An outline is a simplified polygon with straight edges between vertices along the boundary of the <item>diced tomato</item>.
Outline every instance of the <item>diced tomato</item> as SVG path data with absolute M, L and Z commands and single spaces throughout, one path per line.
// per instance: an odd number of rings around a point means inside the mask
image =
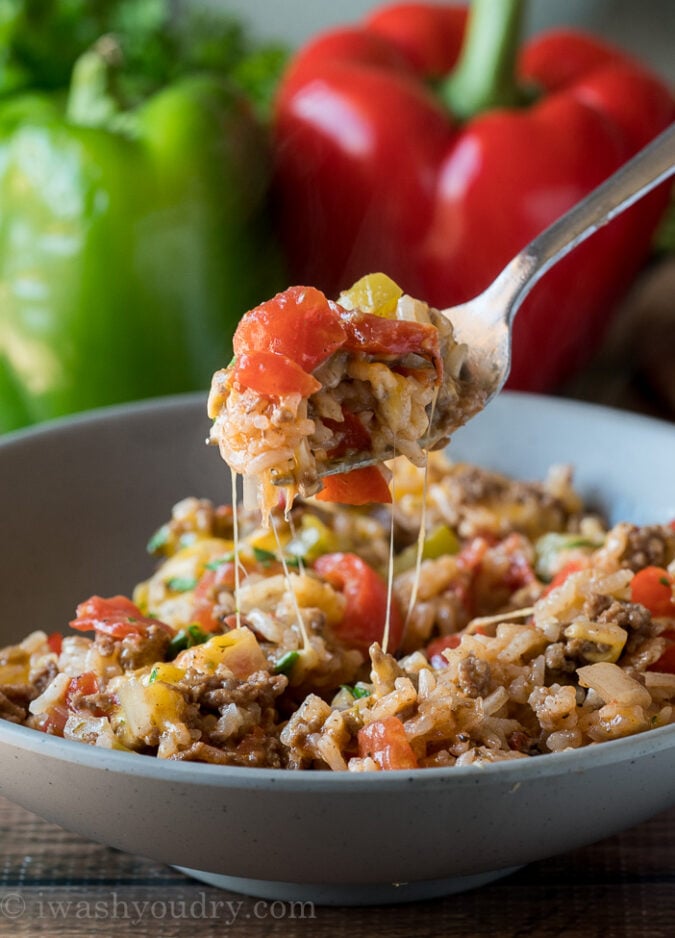
M 65 705 L 68 710 L 72 710 L 74 700 L 77 695 L 82 695 L 86 696 L 96 694 L 99 690 L 99 682 L 95 672 L 85 672 L 72 678 L 67 687 L 65 697 Z M 92 714 L 99 717 L 104 715 L 104 710 L 96 707 L 91 710 Z
M 443 655 L 443 650 L 457 648 L 461 642 L 461 634 L 452 634 L 438 637 L 432 640 L 427 646 L 425 650 L 425 654 L 432 667 L 439 669 L 447 666 L 447 660 Z
M 137 606 L 125 596 L 119 595 L 107 599 L 95 595 L 77 606 L 75 619 L 70 622 L 71 627 L 80 631 L 95 631 L 100 634 L 108 635 L 116 639 L 121 639 L 131 635 L 145 635 L 149 626 L 154 625 L 173 635 L 174 631 L 170 626 L 154 618 L 145 617 Z
M 371 757 L 384 770 L 400 769 L 410 769 L 418 767 L 418 761 L 405 733 L 405 729 L 401 720 L 394 716 L 389 716 L 371 723 L 361 729 L 358 734 L 359 754 L 361 758 Z
M 207 632 L 217 632 L 222 631 L 222 622 L 213 614 L 219 590 L 224 589 L 232 590 L 235 585 L 235 567 L 234 562 L 224 561 L 214 569 L 207 569 L 201 577 L 194 591 L 194 606 L 191 619 Z
M 308 397 L 320 389 L 321 385 L 313 376 L 305 371 L 291 359 L 283 355 L 266 351 L 257 351 L 238 355 L 232 370 L 232 381 L 242 389 L 250 389 L 263 396 L 276 397 L 286 394 L 298 393 L 303 397 Z
M 378 466 L 367 466 L 352 470 L 347 473 L 339 473 L 323 477 L 323 488 L 315 497 L 320 500 L 357 506 L 374 503 L 390 503 L 393 499 L 388 485 Z
M 450 590 L 454 593 L 470 617 L 476 614 L 476 598 L 475 581 L 480 573 L 482 564 L 486 554 L 495 541 L 493 537 L 476 536 L 465 545 L 457 556 L 458 576 L 449 586 Z
M 89 695 L 98 692 L 99 688 L 97 676 L 94 672 L 88 671 L 71 678 L 66 691 L 65 700 L 67 706 L 70 707 L 73 699 L 76 694 Z
M 263 351 L 277 353 L 291 360 L 306 372 L 311 372 L 344 344 L 347 333 L 340 316 L 341 308 L 328 300 L 322 292 L 312 287 L 293 286 L 245 314 L 234 333 L 233 344 L 235 355 Z
M 475 572 L 480 566 L 489 548 L 494 545 L 496 539 L 483 536 L 476 536 L 465 545 L 457 556 L 458 566 L 462 569 L 471 572 Z
M 357 313 L 343 319 L 348 333 L 344 348 L 350 351 L 357 351 L 372 355 L 386 355 L 399 356 L 414 353 L 427 358 L 434 363 L 440 380 L 443 368 L 440 353 L 438 330 L 432 325 L 405 320 L 394 320 L 367 313 Z
M 499 550 L 508 556 L 508 567 L 503 578 L 504 585 L 511 591 L 515 591 L 534 582 L 537 578 L 526 554 L 527 548 L 526 538 L 517 533 L 511 533 L 500 543 Z
M 329 453 L 330 457 L 341 457 L 349 453 L 370 451 L 371 445 L 371 436 L 359 417 L 342 407 L 343 418 L 342 422 L 328 418 L 322 418 L 322 422 L 331 430 L 338 439 L 336 446 L 332 447 Z
M 666 639 L 668 643 L 662 655 L 653 665 L 649 666 L 647 670 L 651 671 L 671 673 L 675 674 L 675 631 L 666 631 L 662 637 Z
M 640 603 L 648 609 L 654 617 L 675 617 L 675 601 L 673 595 L 673 579 L 665 568 L 654 566 L 649 566 L 635 573 L 631 583 L 631 598 L 634 603 Z
M 585 564 L 580 560 L 573 560 L 564 565 L 554 576 L 553 578 L 543 591 L 542 596 L 548 595 L 554 589 L 562 585 L 571 574 L 578 572 L 585 568 Z
M 59 632 L 54 632 L 49 635 L 47 639 L 47 643 L 51 651 L 56 654 L 60 656 L 62 648 L 63 635 Z
M 37 724 L 37 728 L 43 732 L 61 737 L 63 737 L 64 728 L 68 718 L 69 712 L 65 704 L 59 703 L 51 708 L 46 714 L 41 715 Z
M 373 642 L 382 642 L 386 618 L 388 594 L 385 579 L 357 555 L 350 553 L 333 553 L 320 556 L 314 564 L 315 571 L 335 588 L 341 590 L 346 600 L 345 613 L 342 622 L 333 629 L 337 636 L 346 643 L 366 653 Z M 392 596 L 390 613 L 389 650 L 395 652 L 403 636 L 404 621 L 396 599 Z

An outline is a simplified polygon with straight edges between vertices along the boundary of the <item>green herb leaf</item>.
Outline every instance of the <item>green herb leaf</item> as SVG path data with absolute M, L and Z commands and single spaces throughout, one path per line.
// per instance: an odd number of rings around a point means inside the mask
M 221 556 L 212 560 L 205 565 L 206 569 L 214 571 L 216 570 L 225 563 L 234 561 L 235 557 L 234 551 L 231 551 Z
M 272 674 L 283 674 L 288 675 L 299 657 L 299 652 L 294 650 L 285 653 L 277 662 L 273 670 Z
M 179 631 L 171 640 L 168 647 L 167 660 L 172 660 L 181 651 L 194 646 L 205 642 L 210 638 L 210 634 L 203 631 L 199 625 L 192 624 L 186 628 Z
M 186 592 L 192 590 L 197 586 L 198 580 L 193 577 L 170 577 L 165 583 L 168 589 L 175 592 Z
M 169 526 L 165 524 L 160 527 L 152 536 L 148 542 L 146 548 L 148 553 L 153 554 L 160 553 L 169 541 Z
M 359 699 L 364 698 L 371 696 L 371 692 L 368 688 L 361 686 L 356 685 L 354 686 L 344 684 L 339 686 L 343 689 L 350 693 L 355 699 Z
M 158 672 L 158 666 L 154 666 L 151 671 L 150 676 L 149 674 L 148 684 L 152 684 L 157 680 Z
M 275 553 L 261 548 L 254 547 L 253 550 L 256 561 L 264 567 L 269 567 L 272 563 L 277 561 L 277 557 Z

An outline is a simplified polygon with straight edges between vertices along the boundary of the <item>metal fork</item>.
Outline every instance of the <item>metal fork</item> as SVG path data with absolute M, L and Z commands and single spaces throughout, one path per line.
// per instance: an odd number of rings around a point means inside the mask
M 587 238 L 675 173 L 675 122 L 591 193 L 546 229 L 517 254 L 484 292 L 468 302 L 441 311 L 452 323 L 456 340 L 468 347 L 461 375 L 463 386 L 473 388 L 483 407 L 504 387 L 511 365 L 512 327 L 517 311 L 533 287 L 546 272 Z M 376 456 L 360 454 L 330 463 L 324 475 L 348 471 L 393 457 L 393 453 Z M 448 435 L 449 429 L 445 423 L 434 439 L 434 426 L 423 443 L 431 448 Z M 463 418 L 474 415 L 464 412 Z
M 468 350 L 462 377 L 485 390 L 485 404 L 503 388 L 511 367 L 512 329 L 515 316 L 526 297 L 542 276 L 560 260 L 602 227 L 675 173 L 675 122 L 586 197 L 547 228 L 513 258 L 492 284 L 481 294 L 468 302 L 442 311 L 451 320 L 457 341 L 467 344 Z

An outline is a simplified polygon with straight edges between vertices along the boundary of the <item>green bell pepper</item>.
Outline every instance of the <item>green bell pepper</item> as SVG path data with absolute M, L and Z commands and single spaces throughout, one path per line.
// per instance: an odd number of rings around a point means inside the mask
M 208 387 L 211 373 L 229 359 L 231 335 L 241 313 L 280 287 L 281 272 L 264 214 L 269 171 L 266 136 L 245 98 L 224 78 L 208 73 L 180 77 L 129 110 L 115 94 L 120 54 L 107 36 L 77 61 L 68 94 L 30 93 L 0 103 L 0 432 L 64 414 L 122 401 Z

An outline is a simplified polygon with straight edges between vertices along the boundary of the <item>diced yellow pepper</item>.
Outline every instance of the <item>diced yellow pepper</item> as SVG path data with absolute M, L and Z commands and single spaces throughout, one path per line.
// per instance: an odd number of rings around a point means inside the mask
M 185 675 L 185 670 L 177 666 L 171 662 L 164 662 L 153 665 L 143 682 L 147 684 L 159 681 L 170 684 L 174 684 L 181 680 Z
M 367 274 L 357 281 L 351 288 L 340 295 L 339 302 L 347 308 L 352 309 L 357 309 L 386 318 L 394 318 L 397 303 L 403 292 L 399 286 L 389 277 L 382 273 Z
M 335 533 L 323 522 L 316 516 L 306 513 L 301 520 L 301 526 L 295 537 L 288 543 L 286 548 L 288 553 L 300 557 L 310 564 L 323 554 L 338 551 L 340 547 L 339 540 Z
M 175 658 L 175 665 L 186 670 L 191 667 L 203 673 L 211 673 L 222 663 L 237 677 L 242 679 L 259 670 L 268 668 L 268 663 L 253 633 L 246 626 L 232 630 L 224 634 L 215 636 L 204 643 L 184 650 Z
M 125 678 L 116 683 L 115 691 L 119 700 L 120 710 L 114 723 L 118 724 L 117 729 L 122 743 L 133 748 L 135 739 L 144 739 L 152 735 L 153 731 L 163 732 L 167 725 L 185 722 L 185 702 L 183 697 L 177 690 L 162 682 L 147 684 L 132 674 L 128 674 Z M 119 718 L 123 716 L 125 723 L 120 723 Z
M 454 531 L 445 524 L 441 524 L 432 530 L 424 541 L 422 551 L 422 560 L 435 559 L 445 555 L 458 553 L 460 549 L 460 543 Z M 418 549 L 417 544 L 413 544 L 401 551 L 394 560 L 394 573 L 398 574 L 414 567 L 416 562 Z
M 275 554 L 278 552 L 277 536 L 272 529 L 259 528 L 248 537 L 246 543 L 242 544 L 240 555 L 245 556 L 247 547 Z M 287 530 L 279 530 L 278 528 L 277 532 L 280 544 L 283 548 L 290 539 L 290 532 Z

